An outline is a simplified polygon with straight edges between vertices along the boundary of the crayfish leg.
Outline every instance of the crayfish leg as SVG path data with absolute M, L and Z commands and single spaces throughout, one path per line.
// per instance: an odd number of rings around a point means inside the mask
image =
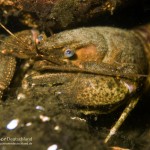
M 129 103 L 124 110 L 119 118 L 115 124 L 111 129 L 109 133 L 106 138 L 105 137 L 104 143 L 107 143 L 111 138 L 118 130 L 125 120 L 129 114 L 135 107 L 139 100 L 139 96 L 138 98 L 136 97 L 137 98 L 132 98 Z

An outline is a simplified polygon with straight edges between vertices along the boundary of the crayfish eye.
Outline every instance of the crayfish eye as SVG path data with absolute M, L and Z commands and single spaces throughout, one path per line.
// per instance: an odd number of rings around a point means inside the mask
M 39 35 L 36 40 L 36 43 L 39 44 L 41 43 L 41 40 L 42 42 L 44 38 L 43 35 Z
M 64 51 L 64 56 L 67 58 L 69 58 L 73 56 L 74 55 L 74 51 L 70 49 L 68 49 Z

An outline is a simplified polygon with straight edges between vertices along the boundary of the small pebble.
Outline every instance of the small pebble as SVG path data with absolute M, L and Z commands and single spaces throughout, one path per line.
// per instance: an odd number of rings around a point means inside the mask
M 15 119 L 11 121 L 7 124 L 6 128 L 10 130 L 11 130 L 15 129 L 18 125 L 19 123 L 19 119 Z

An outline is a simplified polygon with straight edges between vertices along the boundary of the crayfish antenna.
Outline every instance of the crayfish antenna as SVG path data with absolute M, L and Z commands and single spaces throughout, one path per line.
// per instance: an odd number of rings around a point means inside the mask
M 0 22 L 0 26 L 8 33 L 12 36 L 18 41 L 16 42 L 22 43 L 22 47 L 26 47 L 28 49 L 27 45 L 20 39 L 16 36 L 8 29 Z
M 15 38 L 18 39 L 13 33 L 9 30 L 0 22 L 0 26 L 8 33 Z
M 8 29 L 0 22 L 0 26 L 8 33 L 9 33 L 10 36 L 15 39 L 15 40 L 16 41 L 11 43 L 11 41 L 5 40 L 0 40 L 0 42 L 4 43 L 4 45 L 8 46 L 6 45 L 12 46 L 16 48 L 15 50 L 7 50 L 1 51 L 1 53 L 6 54 L 10 54 L 16 57 L 26 59 L 26 58 L 30 58 L 31 54 L 32 56 L 36 56 L 37 52 L 36 51 L 36 45 L 35 41 L 34 37 L 35 38 L 33 33 L 32 30 L 29 31 L 32 31 L 28 33 L 28 35 L 26 35 L 27 33 L 26 31 L 22 33 L 14 34 Z M 33 39 L 30 39 L 30 34 L 33 35 Z M 26 40 L 29 38 L 30 41 Z M 20 36 L 17 36 L 18 35 Z

